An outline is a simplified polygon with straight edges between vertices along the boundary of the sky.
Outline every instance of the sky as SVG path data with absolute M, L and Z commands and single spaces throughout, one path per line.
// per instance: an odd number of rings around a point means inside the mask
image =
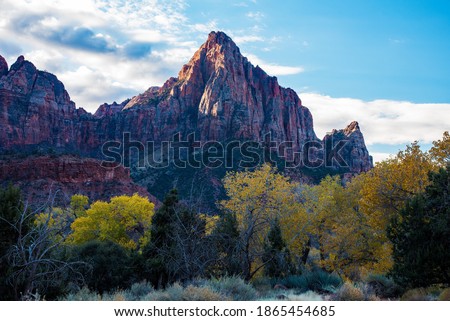
M 315 133 L 320 137 L 335 128 L 343 128 L 353 120 L 358 120 L 370 153 L 376 161 L 383 160 L 417 139 L 424 148 L 429 148 L 431 142 L 441 138 L 444 131 L 450 128 L 450 0 L 366 0 L 294 0 L 290 1 L 238 0 L 216 1 L 98 0 L 0 0 L 0 55 L 4 56 L 10 65 L 22 54 L 40 69 L 53 73 L 62 81 L 76 105 L 93 113 L 103 102 L 123 101 L 142 92 L 151 86 L 161 86 L 170 76 L 176 76 L 181 68 L 205 40 L 210 31 L 221 30 L 230 36 L 254 65 L 259 65 L 269 74 L 278 77 L 280 85 L 295 89 L 302 101 L 313 113 Z

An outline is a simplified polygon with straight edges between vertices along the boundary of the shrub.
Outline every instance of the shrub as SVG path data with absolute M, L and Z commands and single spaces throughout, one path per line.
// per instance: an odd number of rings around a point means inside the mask
M 351 283 L 349 282 L 345 282 L 337 291 L 334 296 L 335 301 L 336 300 L 343 301 L 360 301 L 364 300 L 364 294 L 362 290 Z
M 153 288 L 151 284 L 147 282 L 141 282 L 137 283 L 134 283 L 129 290 L 125 291 L 125 296 L 126 300 L 134 301 L 138 301 L 143 299 L 145 296 L 153 291 Z
M 251 285 L 247 283 L 242 279 L 238 277 L 224 277 L 219 279 L 212 279 L 208 281 L 208 285 L 215 290 L 225 296 L 230 298 L 235 301 L 249 301 L 257 299 L 257 293 L 255 289 Z
M 90 289 L 98 292 L 101 294 L 119 288 L 126 288 L 130 286 L 132 274 L 130 268 L 132 264 L 129 252 L 119 245 L 109 241 L 97 241 L 95 240 L 73 247 L 73 259 L 85 262 L 89 264 L 90 268 L 82 272 L 87 285 Z
M 383 275 L 369 275 L 365 280 L 367 284 L 371 287 L 376 295 L 383 298 L 393 298 L 400 297 L 401 293 L 402 293 L 402 289 L 399 285 L 394 282 L 394 280 Z
M 304 293 L 296 293 L 292 290 L 284 290 L 280 291 L 274 290 L 267 295 L 262 298 L 258 300 L 265 301 L 281 301 L 279 300 L 286 301 L 322 301 L 324 300 L 322 296 L 312 291 L 308 291 Z
M 126 292 L 127 291 L 119 290 L 114 292 L 108 293 L 104 293 L 101 298 L 102 301 L 127 301 Z
M 443 290 L 440 294 L 438 300 L 441 301 L 450 301 L 450 288 L 447 288 Z
M 176 283 L 169 287 L 164 290 L 160 290 L 152 292 L 147 295 L 143 298 L 146 301 L 218 301 L 230 299 L 219 293 L 210 287 L 206 286 L 198 286 L 190 285 L 185 288 L 183 288 L 180 284 Z
M 183 296 L 183 300 L 186 301 L 218 301 L 223 300 L 226 298 L 224 296 L 209 287 L 195 287 L 191 285 L 190 285 L 184 289 Z
M 262 293 L 266 293 L 270 292 L 273 288 L 274 285 L 273 284 L 272 279 L 271 279 L 267 277 L 257 277 L 251 280 L 251 282 L 252 287 L 254 287 L 256 291 L 257 291 L 261 294 Z
M 427 293 L 426 289 L 422 288 L 414 288 L 416 289 L 411 289 L 407 291 L 402 295 L 401 300 L 404 301 L 430 301 L 430 298 Z
M 299 289 L 304 290 L 304 291 L 308 289 L 309 285 L 308 284 L 308 279 L 304 276 L 306 275 L 290 275 L 283 279 L 279 282 L 288 288 Z
M 278 282 L 289 288 L 298 289 L 302 291 L 307 291 L 309 290 L 320 293 L 327 293 L 334 292 L 342 283 L 342 279 L 335 274 L 331 274 L 319 269 L 314 270 L 306 272 L 301 275 L 295 275 L 289 276 L 283 279 Z
M 144 301 L 182 301 L 183 297 L 183 293 L 184 289 L 183 288 L 179 283 L 175 283 L 164 290 L 160 290 L 156 291 L 150 293 L 144 297 Z
M 101 301 L 102 299 L 101 295 L 97 293 L 93 292 L 86 287 L 84 287 L 78 291 L 74 293 L 70 293 L 67 295 L 58 299 L 58 300 L 65 301 Z

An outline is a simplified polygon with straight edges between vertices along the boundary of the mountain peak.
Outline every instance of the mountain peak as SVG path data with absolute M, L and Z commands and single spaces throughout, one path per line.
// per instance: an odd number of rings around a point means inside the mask
M 213 31 L 209 33 L 208 38 L 205 44 L 216 44 L 223 45 L 231 43 L 231 44 L 235 45 L 235 44 L 231 38 L 223 32 L 221 31 Z
M 360 131 L 359 123 L 357 121 L 353 121 L 344 129 L 344 133 L 347 137 L 348 136 L 352 133 L 358 131 Z
M 8 72 L 8 65 L 6 61 L 3 56 L 0 55 L 0 79 L 4 74 L 5 76 Z

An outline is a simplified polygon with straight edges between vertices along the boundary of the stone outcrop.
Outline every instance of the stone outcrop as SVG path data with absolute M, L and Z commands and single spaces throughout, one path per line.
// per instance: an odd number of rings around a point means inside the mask
M 8 65 L 5 59 L 1 56 L 0 57 L 0 78 L 8 73 Z
M 373 159 L 369 154 L 364 141 L 364 138 L 357 121 L 353 121 L 344 129 L 339 130 L 333 129 L 331 133 L 326 135 L 323 140 L 325 146 L 328 140 L 331 142 L 330 146 L 335 146 L 341 142 L 343 143 L 339 153 L 347 165 L 350 173 L 359 173 L 367 171 L 373 167 Z M 335 165 L 336 169 L 337 165 Z
M 148 197 L 152 201 L 158 203 L 156 199 L 148 193 L 146 189 L 132 182 L 129 170 L 117 164 L 111 164 L 107 166 L 102 166 L 101 161 L 95 159 L 75 157 L 76 156 L 41 156 L 0 160 L 0 182 L 6 183 L 10 182 L 20 187 L 23 194 L 31 203 L 42 206 L 50 199 L 55 198 L 55 205 L 64 204 L 66 205 L 72 195 L 76 193 L 86 195 L 92 200 L 109 200 L 110 197 L 118 195 L 131 195 L 135 193 Z
M 130 100 L 131 99 L 128 99 L 119 104 L 115 102 L 111 104 L 105 103 L 99 106 L 97 110 L 94 114 L 94 116 L 99 117 L 112 116 L 122 110 Z
M 63 85 L 54 75 L 47 72 L 37 70 L 33 64 L 20 56 L 7 73 L 0 77 L 0 148 L 7 149 L 25 149 L 29 147 L 41 145 L 64 149 L 74 150 L 82 146 L 82 131 L 86 129 L 83 120 L 85 116 L 89 117 L 87 112 L 80 108 L 76 109 Z
M 63 85 L 55 76 L 47 72 L 37 70 L 33 64 L 20 56 L 9 70 L 5 60 L 0 55 L 0 150 L 32 150 L 46 146 L 59 151 L 97 157 L 101 156 L 100 148 L 107 141 L 120 141 L 124 132 L 130 133 L 132 139 L 143 142 L 171 140 L 176 132 L 185 137 L 194 132 L 197 139 L 204 141 L 213 140 L 219 141 L 244 140 L 262 141 L 269 132 L 273 141 L 292 141 L 294 150 L 299 150 L 306 141 L 319 141 L 314 132 L 312 115 L 292 89 L 280 87 L 276 78 L 268 75 L 258 66 L 253 66 L 242 54 L 234 42 L 224 32 L 211 32 L 207 40 L 197 51 L 189 62 L 181 68 L 177 78 L 170 78 L 160 87 L 151 87 L 143 93 L 121 103 L 102 104 L 94 115 L 75 107 Z M 358 125 L 333 133 L 333 139 L 349 139 L 348 145 L 344 150 L 349 166 L 348 171 L 356 173 L 369 169 L 370 159 Z

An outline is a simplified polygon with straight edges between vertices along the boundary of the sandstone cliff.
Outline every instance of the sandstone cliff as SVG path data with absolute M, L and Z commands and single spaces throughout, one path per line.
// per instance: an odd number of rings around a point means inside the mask
M 350 124 L 346 129 L 335 131 L 320 141 L 314 133 L 312 115 L 292 89 L 280 87 L 276 78 L 268 75 L 258 66 L 253 66 L 242 54 L 234 42 L 224 32 L 211 32 L 207 40 L 197 51 L 189 62 L 183 66 L 176 78 L 170 78 L 160 87 L 151 87 L 143 93 L 121 103 L 102 104 L 94 115 L 75 107 L 63 85 L 55 76 L 47 72 L 37 70 L 35 66 L 21 56 L 9 69 L 5 60 L 0 55 L 0 151 L 23 151 L 48 148 L 61 152 L 69 152 L 87 156 L 100 157 L 100 147 L 107 141 L 113 140 L 120 141 L 124 132 L 130 132 L 132 140 L 153 141 L 171 140 L 174 134 L 179 133 L 185 137 L 193 132 L 200 141 L 251 140 L 261 142 L 268 132 L 275 142 L 291 141 L 295 150 L 301 150 L 302 144 L 308 141 L 325 142 L 331 139 L 335 142 L 342 140 L 348 141 L 341 151 L 348 167 L 341 168 L 341 172 L 356 173 L 367 170 L 373 165 L 357 123 Z
M 44 205 L 49 199 L 55 197 L 55 205 L 67 205 L 72 195 L 78 193 L 88 196 L 92 200 L 109 200 L 110 197 L 118 195 L 131 195 L 135 193 L 146 196 L 158 205 L 158 202 L 146 189 L 132 182 L 129 171 L 121 166 L 102 166 L 99 160 L 65 155 L 67 156 L 43 156 L 0 160 L 0 182 L 6 183 L 10 182 L 21 188 L 24 197 L 29 201 L 38 206 Z

